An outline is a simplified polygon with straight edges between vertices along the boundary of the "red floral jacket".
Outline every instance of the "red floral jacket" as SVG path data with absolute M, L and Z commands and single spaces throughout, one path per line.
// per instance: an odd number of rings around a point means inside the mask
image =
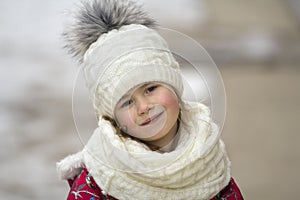
M 79 199 L 88 200 L 118 200 L 113 197 L 104 193 L 97 185 L 92 176 L 88 173 L 87 169 L 83 169 L 81 173 L 73 180 L 69 180 L 69 184 L 71 189 L 68 195 L 67 200 L 81 200 Z M 216 196 L 212 199 L 210 200 L 243 200 L 243 198 L 241 193 L 237 185 L 234 180 L 235 179 L 231 179 L 228 185 Z

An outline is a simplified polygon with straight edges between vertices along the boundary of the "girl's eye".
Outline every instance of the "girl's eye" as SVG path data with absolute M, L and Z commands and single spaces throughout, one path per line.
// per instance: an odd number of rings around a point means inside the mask
M 158 86 L 156 85 L 152 85 L 154 86 L 150 86 L 146 88 L 146 94 L 147 94 L 154 91 Z
M 121 106 L 122 108 L 128 106 L 132 104 L 134 102 L 132 100 L 128 100 L 124 102 L 123 103 Z

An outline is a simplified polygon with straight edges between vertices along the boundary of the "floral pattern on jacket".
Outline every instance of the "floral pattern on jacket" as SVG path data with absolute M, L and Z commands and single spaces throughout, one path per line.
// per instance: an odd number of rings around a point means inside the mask
M 82 170 L 82 172 L 73 180 L 69 180 L 69 184 L 71 189 L 68 195 L 67 200 L 117 200 L 117 199 L 109 195 L 105 194 L 105 192 L 100 189 L 93 178 L 89 173 L 87 169 L 86 168 Z M 234 180 L 235 179 L 231 179 L 229 183 L 217 196 L 210 200 L 243 200 L 242 194 L 241 193 L 237 185 Z

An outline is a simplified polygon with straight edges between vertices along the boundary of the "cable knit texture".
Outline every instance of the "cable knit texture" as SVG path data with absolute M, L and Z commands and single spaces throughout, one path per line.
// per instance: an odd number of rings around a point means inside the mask
M 101 117 L 106 115 L 114 119 L 114 110 L 115 106 L 125 93 L 137 86 L 149 82 L 157 81 L 167 84 L 173 88 L 180 100 L 183 92 L 183 83 L 178 63 L 174 58 L 166 42 L 155 30 L 144 26 L 153 22 L 145 18 L 143 12 L 127 3 L 117 4 L 122 1 L 95 1 L 90 5 L 85 3 L 86 7 L 79 14 L 79 23 L 67 35 L 69 39 L 69 46 L 74 54 L 84 55 L 82 64 L 85 80 L 88 87 L 99 122 L 98 127 L 82 151 L 74 155 L 69 156 L 57 164 L 60 176 L 64 179 L 72 179 L 85 166 L 93 177 L 97 184 L 105 193 L 122 200 L 159 199 L 193 199 L 204 200 L 211 199 L 223 189 L 230 181 L 230 162 L 227 156 L 217 125 L 212 122 L 209 109 L 201 103 L 181 102 L 181 119 L 178 134 L 178 142 L 176 147 L 173 151 L 163 153 L 151 150 L 143 143 L 119 137 L 111 123 Z
M 123 140 L 115 134 L 115 130 L 106 120 L 100 119 L 98 128 L 97 128 L 82 152 L 85 165 L 101 189 L 118 199 L 201 199 L 205 200 L 212 198 L 226 186 L 230 180 L 230 162 L 227 156 L 223 142 L 220 139 L 220 134 L 216 125 L 210 121 L 208 108 L 202 104 L 185 102 L 182 109 L 182 118 L 179 131 L 180 137 L 178 145 L 174 151 L 167 153 L 160 153 L 155 151 L 151 151 L 147 146 L 132 140 Z
M 130 89 L 140 84 L 155 81 L 159 81 L 168 84 L 173 87 L 179 98 L 183 91 L 183 86 L 178 64 L 169 49 L 165 40 L 154 30 L 142 25 L 132 24 L 124 26 L 117 30 L 113 30 L 103 35 L 94 43 L 90 47 L 87 51 L 84 57 L 83 67 L 85 79 L 91 95 L 97 115 L 100 116 L 105 115 L 113 117 L 113 109 L 120 98 Z

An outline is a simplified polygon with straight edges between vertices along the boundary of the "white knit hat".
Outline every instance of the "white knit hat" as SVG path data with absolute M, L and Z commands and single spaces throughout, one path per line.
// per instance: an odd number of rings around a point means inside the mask
M 106 115 L 112 117 L 115 106 L 124 94 L 129 90 L 140 84 L 155 81 L 164 83 L 170 85 L 175 90 L 176 94 L 180 97 L 183 91 L 183 85 L 178 64 L 169 49 L 164 39 L 154 30 L 142 25 L 133 24 L 124 26 L 117 30 L 113 30 L 100 36 L 98 40 L 89 47 L 84 56 L 83 63 L 83 68 L 86 81 L 94 104 L 94 108 L 98 116 Z
M 84 76 L 98 117 L 105 115 L 113 118 L 113 111 L 115 106 L 122 96 L 130 89 L 140 84 L 155 81 L 162 82 L 172 87 L 180 98 L 183 92 L 183 84 L 179 70 L 179 66 L 169 49 L 165 40 L 153 29 L 156 24 L 136 3 L 130 0 L 90 0 L 83 3 L 76 13 L 74 24 L 66 28 L 63 34 L 67 42 L 65 46 L 68 48 L 70 53 L 79 58 L 83 66 Z

